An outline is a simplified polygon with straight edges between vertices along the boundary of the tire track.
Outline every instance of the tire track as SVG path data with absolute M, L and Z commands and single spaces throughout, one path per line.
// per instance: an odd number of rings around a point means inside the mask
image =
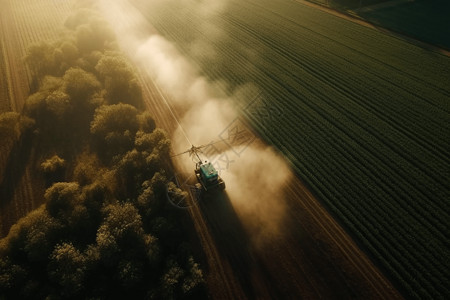
M 205 222 L 204 221 L 197 203 L 193 200 L 192 195 L 189 198 L 189 213 L 194 224 L 196 231 L 199 236 L 206 258 L 209 271 L 207 277 L 208 285 L 215 287 L 210 290 L 214 299 L 246 299 L 245 295 L 242 289 L 236 281 L 231 267 L 227 262 L 222 259 Z M 166 130 L 171 135 L 176 129 L 176 120 L 174 120 L 164 102 L 161 98 L 166 96 L 162 95 L 151 78 L 146 74 L 144 70 L 140 70 L 140 81 L 144 90 L 144 99 L 148 109 L 152 114 L 158 127 Z

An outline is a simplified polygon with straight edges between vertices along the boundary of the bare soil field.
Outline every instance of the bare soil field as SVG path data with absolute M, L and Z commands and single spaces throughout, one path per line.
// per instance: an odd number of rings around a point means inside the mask
M 44 0 L 31 1 L 21 0 L 2 0 L 0 4 L 0 65 L 1 69 L 0 88 L 0 112 L 11 111 L 20 112 L 29 93 L 32 80 L 31 74 L 23 60 L 27 48 L 33 43 L 44 41 L 54 38 L 62 28 L 63 22 L 70 12 L 72 1 Z M 0 236 L 4 236 L 8 233 L 9 229 L 17 220 L 42 204 L 43 184 L 39 174 L 34 174 L 35 167 L 32 165 L 34 153 L 31 149 L 16 149 L 2 145 L 0 159 L 0 167 L 5 169 L 5 174 L 0 183 Z

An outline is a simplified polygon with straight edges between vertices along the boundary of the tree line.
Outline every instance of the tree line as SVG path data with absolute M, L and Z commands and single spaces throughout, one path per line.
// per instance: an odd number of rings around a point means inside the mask
M 12 226 L 8 235 L 0 241 L 0 299 L 23 299 L 138 298 L 153 299 L 204 298 L 206 294 L 202 271 L 193 257 L 183 226 L 186 216 L 168 205 L 166 188 L 170 174 L 170 141 L 164 131 L 156 127 L 150 113 L 144 110 L 141 89 L 134 69 L 118 49 L 114 35 L 107 23 L 92 9 L 82 8 L 67 19 L 63 36 L 54 41 L 37 43 L 29 47 L 25 60 L 33 74 L 36 90 L 27 99 L 22 113 L 6 113 L 0 115 L 0 136 L 18 145 L 23 138 L 31 139 L 38 154 L 35 164 L 36 171 L 43 178 L 46 189 L 42 197 L 43 205 L 30 213 Z M 172 191 L 183 197 L 182 191 L 174 187 Z

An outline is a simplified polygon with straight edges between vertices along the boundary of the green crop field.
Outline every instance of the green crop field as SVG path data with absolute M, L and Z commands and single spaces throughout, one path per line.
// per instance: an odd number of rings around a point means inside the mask
M 450 50 L 450 26 L 449 22 L 450 14 L 450 2 L 443 0 L 435 0 L 431 1 L 423 0 L 415 0 L 417 1 L 401 3 L 395 6 L 372 10 L 358 12 L 358 15 L 372 23 L 415 38 L 428 43 L 444 47 Z
M 284 0 L 231 0 L 221 9 L 206 16 L 198 11 L 202 1 L 146 1 L 134 0 L 135 4 L 146 16 L 162 35 L 176 44 L 180 51 L 191 58 L 210 80 L 226 80 L 228 91 L 247 83 L 255 83 L 262 92 L 262 102 L 266 101 L 276 113 L 265 115 L 252 114 L 252 110 L 243 111 L 260 135 L 282 152 L 290 161 L 296 172 L 382 269 L 409 298 L 448 299 L 450 295 L 449 235 L 450 229 L 450 58 L 415 46 L 382 33 L 292 1 Z

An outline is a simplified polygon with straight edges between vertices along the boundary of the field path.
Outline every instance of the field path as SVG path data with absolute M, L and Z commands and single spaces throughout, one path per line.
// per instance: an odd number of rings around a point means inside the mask
M 402 299 L 400 295 L 317 200 L 312 195 L 298 178 L 294 177 L 286 186 L 284 195 L 280 195 L 279 201 L 283 201 L 287 207 L 288 214 L 282 226 L 281 234 L 262 247 L 254 244 L 248 231 L 248 224 L 234 208 L 226 194 L 213 201 L 190 201 L 189 213 L 204 251 L 209 291 L 213 299 L 320 299 Z M 155 118 L 157 125 L 172 134 L 177 126 L 174 116 L 178 118 L 183 115 L 183 111 L 173 105 L 169 95 L 171 91 L 163 91 L 145 70 L 140 69 L 146 104 L 149 110 Z M 113 9 L 108 5 L 109 17 L 123 28 L 139 23 L 137 35 L 143 37 L 158 34 L 150 23 L 140 23 L 142 17 L 139 11 L 123 2 L 118 2 L 117 7 Z M 129 40 L 123 39 L 121 44 L 124 51 L 133 59 L 139 45 L 134 45 Z M 257 145 L 264 146 L 263 142 L 259 139 L 253 142 Z M 181 170 L 189 172 L 193 170 Z

